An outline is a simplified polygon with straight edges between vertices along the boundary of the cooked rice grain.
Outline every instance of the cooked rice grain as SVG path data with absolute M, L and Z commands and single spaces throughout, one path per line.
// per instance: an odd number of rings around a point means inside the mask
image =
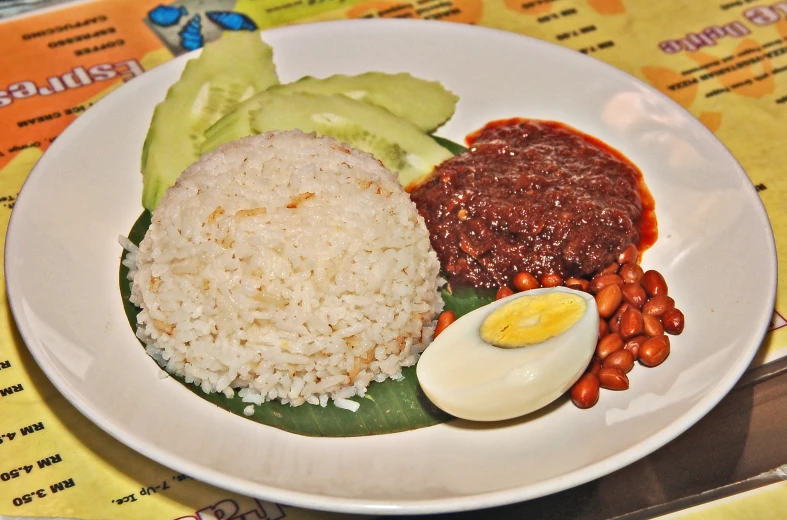
M 332 139 L 296 131 L 269 133 L 232 142 L 206 155 L 187 169 L 170 189 L 153 214 L 152 224 L 138 249 L 128 246 L 132 302 L 140 307 L 137 335 L 161 366 L 210 392 L 238 392 L 245 402 L 256 404 L 276 399 L 296 406 L 306 402 L 325 406 L 329 398 L 352 410 L 345 399 L 364 394 L 370 382 L 401 378 L 401 367 L 413 365 L 433 334 L 435 316 L 441 309 L 439 265 L 421 217 L 393 174 L 370 155 L 347 147 Z

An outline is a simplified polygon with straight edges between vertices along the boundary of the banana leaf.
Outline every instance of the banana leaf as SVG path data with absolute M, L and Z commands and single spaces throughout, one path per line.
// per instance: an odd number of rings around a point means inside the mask
M 347 437 L 385 434 L 406 431 L 431 426 L 453 419 L 429 401 L 419 386 L 414 367 L 403 368 L 403 379 L 398 381 L 388 380 L 381 383 L 372 382 L 364 398 L 354 397 L 361 407 L 355 412 L 338 408 L 330 402 L 325 408 L 307 404 L 293 407 L 274 401 L 255 406 L 253 415 L 247 417 L 242 411 L 249 405 L 236 395 L 230 398 L 221 393 L 206 393 L 196 385 L 186 383 L 181 377 L 170 375 L 197 395 L 227 411 L 260 423 L 300 435 L 327 437 Z M 479 291 L 466 287 L 445 288 L 442 292 L 446 310 L 452 310 L 459 316 L 471 310 L 494 300 L 494 292 Z M 141 311 L 130 302 L 130 284 L 127 277 L 128 269 L 121 262 L 119 272 L 119 287 L 126 315 L 132 331 L 136 331 L 136 316 Z M 138 246 L 150 225 L 152 215 L 145 210 L 132 228 L 127 237 Z M 440 138 L 436 138 L 441 144 L 456 154 L 464 150 L 462 146 Z M 125 250 L 121 260 L 127 256 Z

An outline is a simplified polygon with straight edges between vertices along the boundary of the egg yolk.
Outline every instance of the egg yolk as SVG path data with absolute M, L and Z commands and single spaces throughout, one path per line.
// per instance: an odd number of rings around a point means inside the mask
M 482 341 L 501 348 L 519 348 L 537 344 L 563 333 L 575 324 L 586 311 L 587 303 L 583 298 L 573 294 L 562 292 L 552 292 L 518 298 L 498 308 L 483 320 L 479 331 Z

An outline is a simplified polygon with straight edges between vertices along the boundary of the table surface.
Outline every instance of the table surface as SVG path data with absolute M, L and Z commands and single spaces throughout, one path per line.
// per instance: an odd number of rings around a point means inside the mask
M 775 347 L 764 348 L 755 364 L 717 407 L 680 437 L 643 459 L 614 473 L 575 488 L 524 503 L 478 512 L 437 515 L 459 518 L 491 517 L 498 518 L 573 518 L 585 520 L 615 518 L 651 518 L 722 499 L 785 480 L 783 465 L 787 464 L 787 443 L 783 440 L 787 431 L 787 360 L 783 330 L 779 329 Z M 494 2 L 485 0 L 453 0 L 447 3 L 460 12 L 446 15 L 447 20 L 488 25 L 532 35 L 572 46 L 583 52 L 594 53 L 571 39 L 572 31 L 545 30 L 545 17 L 591 6 L 596 12 L 620 19 L 641 8 L 644 17 L 648 0 L 557 0 L 519 3 L 514 10 L 531 16 L 518 25 L 510 10 L 503 16 L 492 9 Z M 684 24 L 670 33 L 687 37 L 656 41 L 665 51 L 673 44 L 686 45 L 707 40 L 714 32 L 701 32 L 706 27 L 735 28 L 734 23 L 739 20 L 755 28 L 766 25 L 762 17 L 777 16 L 772 25 L 787 39 L 787 12 L 768 10 L 773 3 L 748 0 L 737 2 L 706 2 L 713 7 L 686 6 Z M 301 21 L 362 16 L 376 9 L 372 1 L 356 0 L 271 19 L 271 26 Z M 41 14 L 53 16 L 52 20 L 62 19 L 58 9 L 70 9 L 74 6 L 66 0 L 42 2 L 0 0 L 0 18 L 5 18 L 9 24 Z M 771 197 L 777 188 L 769 172 L 737 138 L 721 129 L 717 133 L 743 163 L 755 184 L 767 177 Z M 680 102 L 685 101 L 655 71 L 645 67 L 634 70 L 628 61 L 613 53 L 609 59 L 599 52 L 597 56 L 646 79 Z M 712 129 L 718 129 L 715 121 L 732 108 L 721 105 L 686 106 Z M 778 96 L 787 94 L 787 78 L 777 79 L 768 107 L 784 121 L 785 107 Z M 654 25 L 665 17 L 674 22 L 677 2 L 665 2 L 663 12 L 651 9 L 647 13 Z M 69 516 L 73 510 L 53 503 L 41 516 Z M 772 202 L 764 201 L 773 222 L 787 221 Z M 482 4 L 489 9 L 479 20 L 469 18 L 473 5 Z M 79 4 L 123 6 L 129 0 L 100 0 Z M 626 35 L 636 42 L 624 21 L 614 25 L 615 35 Z M 24 514 L 4 508 L 3 490 L 0 486 L 0 514 Z M 764 147 L 775 162 L 780 152 L 776 144 Z M 287 518 L 307 518 L 288 508 Z M 760 101 L 763 96 L 750 96 L 748 108 Z M 777 245 L 781 243 L 784 226 L 776 230 Z M 11 163 L 0 158 L 0 172 Z M 138 31 L 149 30 L 137 18 Z M 13 47 L 0 35 L 0 46 Z M 774 317 L 774 329 L 781 324 L 777 313 Z M 6 58 L 6 64 L 21 65 L 12 58 Z M 553 12 L 544 7 L 551 3 L 558 5 Z M 774 511 L 775 519 L 787 510 Z M 147 1 L 148 9 L 159 2 Z M 699 56 L 701 46 L 691 51 Z M 4 425 L 0 415 L 0 431 Z

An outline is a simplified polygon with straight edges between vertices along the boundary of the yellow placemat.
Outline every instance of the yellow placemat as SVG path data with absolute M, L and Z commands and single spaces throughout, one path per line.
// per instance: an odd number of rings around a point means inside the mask
M 177 2 L 188 14 L 166 13 L 178 20 L 166 27 L 153 23 L 147 13 L 159 5 L 160 0 L 105 0 L 84 3 L 0 23 L 0 236 L 3 240 L 15 198 L 29 171 L 46 148 L 72 120 L 111 89 L 184 51 L 181 31 L 198 14 L 204 41 L 218 37 L 220 30 L 205 21 L 208 10 L 236 14 L 225 22 L 242 28 L 249 23 L 261 28 L 331 19 L 388 17 L 423 18 L 481 25 L 521 33 L 557 43 L 604 60 L 648 82 L 691 111 L 728 146 L 749 173 L 771 218 L 780 258 L 787 256 L 787 180 L 779 171 L 787 161 L 787 148 L 781 145 L 787 107 L 787 2 L 723 0 L 701 2 L 634 0 L 188 0 Z M 19 337 L 4 299 L 0 300 L 0 515 L 74 517 L 88 519 L 120 518 L 243 519 L 314 518 L 331 516 L 248 499 L 202 484 L 144 458 L 103 433 L 66 402 L 41 373 Z M 787 355 L 787 316 L 785 285 L 780 286 L 772 327 L 755 363 L 761 363 Z M 784 489 L 777 494 L 759 493 L 760 501 L 784 501 Z M 786 262 L 782 262 L 778 279 L 784 283 Z
M 690 508 L 685 510 L 657 517 L 653 520 L 783 520 L 787 511 L 787 482 L 782 481 L 749 491 Z

